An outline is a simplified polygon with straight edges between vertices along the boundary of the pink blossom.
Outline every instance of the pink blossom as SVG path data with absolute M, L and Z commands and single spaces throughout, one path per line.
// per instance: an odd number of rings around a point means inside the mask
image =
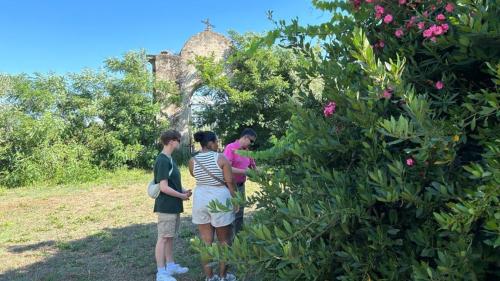
M 446 20 L 446 18 L 443 14 L 439 14 L 436 16 L 436 20 L 438 21 L 442 21 Z
M 383 98 L 388 100 L 389 99 L 392 97 L 392 93 L 390 89 L 386 89 L 385 91 L 384 89 L 382 96 Z
M 323 112 L 325 117 L 330 117 L 335 112 L 336 108 L 336 103 L 332 101 L 325 106 Z
M 398 28 L 395 32 L 395 36 L 399 38 L 403 36 L 404 34 L 403 30 L 400 28 Z
M 443 30 L 445 34 L 447 32 L 449 28 L 448 24 L 444 23 L 446 24 L 442 24 L 441 27 Z
M 441 81 L 437 81 L 435 84 L 435 88 L 439 90 L 443 89 L 444 87 L 444 83 Z
M 399 0 L 399 4 L 402 5 L 406 4 L 406 0 Z
M 435 43 L 436 41 L 437 43 L 437 38 L 434 36 L 433 35 L 430 39 L 431 41 Z
M 384 17 L 384 22 L 387 24 L 389 24 L 391 21 L 392 23 L 393 17 L 391 14 L 388 14 Z
M 378 5 L 377 5 L 374 7 L 375 11 L 375 17 L 378 19 L 380 19 L 384 13 L 385 11 L 385 10 L 382 6 Z
M 415 161 L 414 159 L 410 157 L 411 158 L 407 158 L 406 161 L 407 166 L 408 166 L 410 167 L 415 165 Z
M 445 5 L 445 9 L 448 13 L 452 13 L 454 10 L 454 4 L 452 3 L 447 3 L 446 7 Z
M 359 8 L 361 4 L 361 0 L 352 0 L 354 8 L 356 9 L 360 9 Z
M 444 32 L 442 27 L 440 26 L 435 26 L 433 30 L 433 34 L 437 36 L 442 35 Z
M 433 33 L 431 29 L 430 28 L 425 30 L 424 30 L 423 34 L 424 38 L 428 38 L 433 36 Z
M 428 11 L 424 11 L 422 15 L 423 15 L 424 18 L 427 18 L 429 14 L 429 12 Z
M 375 1 L 373 0 L 365 0 L 366 3 L 372 3 Z
M 434 25 L 433 25 L 423 32 L 423 35 L 426 39 L 427 38 L 434 36 L 438 36 L 443 34 L 447 32 L 448 28 L 448 24 L 443 27 L 443 25 L 438 25 L 440 26 Z M 432 40 L 435 41 L 435 40 L 436 39 Z
M 416 20 L 416 16 L 412 16 L 408 22 L 407 22 L 406 26 L 408 29 L 414 25 Z
M 425 28 L 425 22 L 421 22 L 417 23 L 417 25 L 420 31 L 421 30 Z
M 384 48 L 385 46 L 385 42 L 382 40 L 381 39 L 378 43 L 380 48 Z

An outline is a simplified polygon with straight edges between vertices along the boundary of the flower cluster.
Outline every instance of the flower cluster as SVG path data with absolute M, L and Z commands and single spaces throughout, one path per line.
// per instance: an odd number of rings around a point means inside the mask
M 329 117 L 333 115 L 334 112 L 335 114 L 336 108 L 336 103 L 332 101 L 331 101 L 326 105 L 325 106 L 323 110 L 323 113 L 325 117 Z
M 440 0 L 417 1 L 399 0 L 393 4 L 389 1 L 379 0 L 364 0 L 369 4 L 374 4 L 373 8 L 374 18 L 386 26 L 393 29 L 393 35 L 398 39 L 402 38 L 414 28 L 419 34 L 420 32 L 425 41 L 426 39 L 436 43 L 438 37 L 447 33 L 450 27 L 447 21 L 449 14 L 453 13 L 456 6 L 452 3 L 447 3 Z M 394 15 L 401 17 L 401 13 L 395 11 L 404 9 L 409 18 L 401 20 Z M 360 8 L 362 4 L 362 0 L 351 0 L 356 9 Z M 384 48 L 379 43 L 372 45 L 377 48 Z

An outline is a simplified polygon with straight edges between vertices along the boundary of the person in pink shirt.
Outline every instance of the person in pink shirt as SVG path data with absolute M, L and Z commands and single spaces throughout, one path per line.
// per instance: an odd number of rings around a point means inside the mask
M 246 176 L 249 170 L 256 168 L 254 160 L 248 157 L 238 154 L 238 150 L 248 150 L 251 145 L 253 145 L 256 140 L 257 136 L 256 132 L 252 129 L 246 127 L 241 134 L 239 139 L 227 145 L 224 150 L 224 154 L 231 164 L 233 175 L 233 180 L 236 186 L 236 191 L 241 193 L 245 197 L 245 186 Z M 235 219 L 233 223 L 233 235 L 235 235 L 242 229 L 243 225 L 244 208 L 240 207 L 239 211 L 235 215 Z

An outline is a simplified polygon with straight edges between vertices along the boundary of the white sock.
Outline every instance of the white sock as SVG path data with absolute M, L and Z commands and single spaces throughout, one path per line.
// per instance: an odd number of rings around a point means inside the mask
M 158 270 L 158 274 L 166 274 L 167 273 L 165 268 L 159 267 L 156 269 Z
M 170 262 L 166 263 L 166 268 L 172 267 L 175 266 L 175 262 Z

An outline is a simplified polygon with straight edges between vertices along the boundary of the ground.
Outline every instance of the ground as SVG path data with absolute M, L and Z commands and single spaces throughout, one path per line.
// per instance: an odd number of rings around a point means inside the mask
M 154 280 L 156 269 L 154 258 L 154 247 L 156 239 L 156 217 L 152 211 L 154 201 L 147 196 L 145 188 L 148 181 L 153 175 L 149 172 L 134 170 L 121 170 L 87 184 L 59 186 L 27 187 L 12 189 L 0 189 L 0 280 L 18 281 L 25 280 L 120 280 L 127 281 Z M 175 250 L 177 262 L 190 267 L 190 273 L 176 277 L 180 281 L 203 280 L 198 254 L 190 248 L 189 240 L 197 235 L 197 230 L 191 222 L 191 202 L 186 202 L 179 237 L 176 242 Z M 190 188 L 194 188 L 194 181 L 188 174 L 187 169 L 182 168 L 183 186 Z M 258 188 L 255 184 L 250 183 L 247 187 L 247 192 L 251 194 Z

